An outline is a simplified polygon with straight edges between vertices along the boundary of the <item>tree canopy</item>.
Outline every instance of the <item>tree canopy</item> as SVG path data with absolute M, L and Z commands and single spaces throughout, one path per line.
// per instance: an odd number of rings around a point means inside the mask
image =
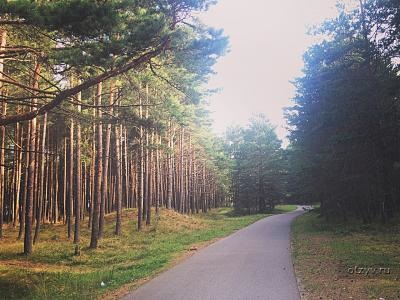
M 0 129 L 1 154 L 0 181 L 0 238 L 4 222 L 20 227 L 18 239 L 24 237 L 24 252 L 27 256 L 33 252 L 33 243 L 39 241 L 41 224 L 65 223 L 67 238 L 72 238 L 79 254 L 81 223 L 86 220 L 91 230 L 90 248 L 97 248 L 104 234 L 105 215 L 115 213 L 115 235 L 121 235 L 122 209 L 137 208 L 137 230 L 150 225 L 153 213 L 163 207 L 183 213 L 196 213 L 224 205 L 229 201 L 225 154 L 220 140 L 210 133 L 209 116 L 203 100 L 209 93 L 205 85 L 218 58 L 225 53 L 228 42 L 222 30 L 207 27 L 195 17 L 195 13 L 207 9 L 215 1 L 201 0 L 158 0 L 78 1 L 74 0 L 40 1 L 0 1 L 0 98 L 1 102 Z
M 398 45 L 397 29 L 398 25 L 398 1 L 361 1 L 361 8 L 347 14 L 343 9 L 338 18 L 328 21 L 320 27 L 320 32 L 330 36 L 322 42 L 311 47 L 304 55 L 304 75 L 295 81 L 296 90 L 295 105 L 287 110 L 287 118 L 291 128 L 291 148 L 292 186 L 295 197 L 311 202 L 321 202 L 323 214 L 329 217 L 340 216 L 346 219 L 350 215 L 355 215 L 367 222 L 379 218 L 386 220 L 399 209 L 399 191 L 397 183 L 400 175 L 398 166 L 400 159 L 398 150 L 399 144 L 399 71 L 394 54 Z

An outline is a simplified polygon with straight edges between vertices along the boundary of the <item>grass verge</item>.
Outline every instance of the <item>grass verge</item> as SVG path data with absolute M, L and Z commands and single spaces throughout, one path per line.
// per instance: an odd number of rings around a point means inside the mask
M 318 216 L 318 211 L 313 211 L 297 218 L 293 224 L 293 254 L 296 274 L 300 282 L 302 298 L 307 299 L 387 299 L 400 299 L 400 254 L 399 250 L 400 238 L 399 234 L 400 226 L 398 220 L 386 225 L 379 224 L 343 223 L 328 223 Z
M 82 225 L 81 256 L 74 256 L 74 245 L 66 237 L 66 228 L 62 225 L 47 225 L 42 228 L 40 240 L 34 247 L 34 254 L 27 259 L 20 254 L 23 248 L 22 241 L 16 241 L 17 229 L 5 228 L 5 238 L 0 241 L 0 299 L 83 299 L 114 298 L 121 295 L 119 291 L 123 285 L 123 290 L 129 290 L 173 264 L 178 258 L 186 256 L 209 241 L 225 236 L 266 216 L 266 214 L 244 215 L 236 216 L 230 208 L 212 209 L 209 213 L 190 216 L 181 215 L 167 210 L 161 210 L 160 215 L 153 220 L 153 224 L 140 232 L 136 231 L 136 210 L 126 210 L 123 214 L 123 235 L 119 237 L 114 237 L 114 215 L 107 216 L 105 236 L 101 241 L 98 250 L 91 250 L 86 247 L 89 243 L 90 232 L 85 221 Z M 280 208 L 286 211 L 289 209 L 284 206 Z M 101 282 L 105 282 L 105 287 L 101 287 Z
M 285 213 L 291 212 L 297 209 L 297 205 L 283 204 L 279 205 L 276 205 L 274 210 L 274 214 Z

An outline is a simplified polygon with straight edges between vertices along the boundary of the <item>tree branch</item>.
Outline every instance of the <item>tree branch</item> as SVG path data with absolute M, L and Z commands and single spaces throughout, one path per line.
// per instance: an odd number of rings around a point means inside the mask
M 88 80 L 74 87 L 64 90 L 60 92 L 55 96 L 53 100 L 39 108 L 23 114 L 15 115 L 0 116 L 0 126 L 2 126 L 24 121 L 28 121 L 33 119 L 38 116 L 50 111 L 61 104 L 65 100 L 99 83 L 133 69 L 137 68 L 143 64 L 148 62 L 152 58 L 160 54 L 165 51 L 169 40 L 165 39 L 155 50 L 149 51 L 126 64 L 117 68 L 110 70 Z

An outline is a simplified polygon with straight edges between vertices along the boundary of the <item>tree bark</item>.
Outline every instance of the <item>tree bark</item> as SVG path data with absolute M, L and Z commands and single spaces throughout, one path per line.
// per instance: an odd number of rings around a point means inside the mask
M 116 190 L 117 188 L 116 197 L 116 210 L 117 208 L 116 225 L 115 234 L 117 235 L 121 235 L 122 219 L 122 194 L 121 161 L 121 153 L 120 155 L 121 147 L 121 125 L 116 125 L 115 128 L 115 140 L 116 162 Z
M 6 134 L 6 130 L 5 126 L 1 126 L 0 129 L 1 136 L 0 137 L 0 148 L 1 146 L 0 153 L 0 240 L 3 236 L 3 221 L 4 211 L 5 189 L 5 146 Z M 2 102 L 1 107 L 1 115 L 6 115 L 7 106 L 7 102 Z M 1 90 L 0 95 L 1 97 L 2 92 Z
M 100 121 L 101 115 L 100 109 L 97 109 L 97 117 L 99 118 L 97 127 L 96 138 L 97 141 L 95 166 L 94 183 L 94 191 L 92 217 L 92 226 L 91 237 L 90 248 L 93 249 L 97 248 L 98 244 L 99 228 L 99 216 L 100 204 L 102 196 L 101 194 L 102 190 L 102 154 L 102 125 Z M 97 106 L 101 105 L 102 83 L 97 84 L 96 98 L 96 102 L 95 100 Z
M 169 132 L 170 131 L 168 140 L 169 152 L 167 155 L 168 161 L 168 166 L 167 195 L 167 209 L 171 209 L 172 207 L 173 184 L 173 166 L 172 168 L 173 162 L 173 153 L 174 149 L 172 128 L 171 121 L 169 123 L 170 130 L 169 128 Z
M 140 162 L 139 163 L 139 190 L 138 209 L 138 229 L 139 231 L 142 227 L 142 213 L 144 193 L 144 158 L 143 137 L 143 127 L 141 124 L 139 130 L 139 135 L 140 153 L 139 158 Z M 139 95 L 139 116 L 141 120 L 143 116 L 142 101 L 141 97 Z
M 26 150 L 24 160 L 25 158 L 24 175 L 22 196 L 21 203 L 19 216 L 20 214 L 20 225 L 18 237 L 18 241 L 22 236 L 24 232 L 25 227 L 26 209 L 27 194 L 28 184 L 28 173 L 30 157 L 29 151 L 27 151 Z M 26 139 L 25 144 L 26 149 L 29 149 L 30 139 L 30 134 L 31 128 L 30 123 L 27 127 Z
M 0 144 L 1 148 L 0 155 L 1 155 L 0 160 L 0 238 L 4 237 L 3 236 L 3 216 L 4 194 L 5 170 L 4 166 L 5 160 L 5 141 L 6 137 L 5 135 L 6 131 L 5 126 L 0 126 L 1 131 Z M 5 48 L 6 44 L 7 33 L 5 29 L 0 29 L 0 52 Z M 3 77 L 4 67 L 4 60 L 0 58 L 0 79 L 4 78 Z M 6 112 L 6 102 L 2 102 L 2 107 L 1 116 L 5 118 Z M 4 95 L 4 89 L 3 84 L 0 80 L 0 96 Z
M 29 151 L 32 153 L 29 156 L 28 179 L 25 220 L 25 226 L 24 249 L 24 254 L 28 256 L 28 255 L 32 254 L 33 249 L 32 244 L 32 225 L 33 209 L 34 193 L 35 189 L 34 185 L 35 177 L 35 161 L 36 139 L 36 134 L 37 118 L 32 118 L 30 126 L 30 138 Z M 36 63 L 34 72 L 32 86 L 37 89 L 39 85 L 38 81 L 39 79 L 40 68 L 40 64 Z M 37 101 L 34 98 L 33 103 L 35 105 Z
M 43 128 L 41 149 L 40 172 L 40 187 L 37 207 L 36 220 L 36 226 L 34 238 L 33 243 L 37 242 L 39 238 L 40 224 L 42 217 L 43 204 L 43 200 L 45 192 L 44 190 L 45 170 L 45 161 L 46 157 L 45 150 L 46 139 L 47 123 L 47 114 L 45 114 L 43 120 Z
M 103 165 L 102 193 L 102 196 L 100 209 L 99 232 L 99 238 L 102 238 L 104 234 L 104 220 L 106 204 L 108 200 L 108 179 L 109 181 L 108 174 L 108 170 L 110 162 L 110 144 L 112 127 L 111 124 L 107 124 L 106 131 L 105 149 Z M 114 84 L 112 83 L 110 87 L 110 94 L 109 101 L 110 105 L 114 104 Z M 112 114 L 113 110 L 111 106 L 110 113 Z
M 75 167 L 76 171 L 75 182 L 75 217 L 74 238 L 74 244 L 78 245 L 80 242 L 80 226 L 81 214 L 82 192 L 82 177 L 81 144 L 81 126 L 79 122 L 77 122 L 76 133 L 76 137 L 77 141 L 76 146 L 76 154 Z M 77 101 L 81 103 L 81 93 L 78 93 L 77 97 Z M 81 105 L 78 105 L 77 110 L 78 108 L 78 113 L 81 113 Z
M 70 144 L 69 153 L 69 167 L 68 186 L 68 190 L 67 211 L 67 223 L 68 239 L 70 239 L 72 235 L 72 222 L 73 214 L 74 192 L 74 121 L 71 117 L 70 128 L 70 141 L 69 146 Z

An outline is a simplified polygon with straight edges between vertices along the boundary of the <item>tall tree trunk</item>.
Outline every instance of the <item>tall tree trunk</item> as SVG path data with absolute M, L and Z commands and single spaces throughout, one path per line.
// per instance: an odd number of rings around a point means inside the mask
M 95 175 L 96 155 L 96 134 L 97 130 L 96 128 L 96 124 L 93 124 L 93 133 L 92 150 L 92 154 L 90 172 L 90 185 L 89 183 L 90 191 L 90 196 L 89 211 L 89 215 L 88 228 L 91 228 L 93 212 L 93 207 L 95 191 L 94 189 Z M 96 111 L 97 111 L 94 107 L 93 112 L 93 116 L 95 120 L 96 117 Z M 95 99 L 95 103 L 96 105 L 96 101 Z
M 25 153 L 25 159 L 24 174 L 23 188 L 20 207 L 20 225 L 18 237 L 18 241 L 22 236 L 24 232 L 25 226 L 26 204 L 27 199 L 28 183 L 28 171 L 29 167 L 30 155 L 29 151 L 27 151 Z M 25 144 L 25 149 L 29 150 L 30 138 L 30 133 L 31 129 L 30 122 L 27 126 L 27 130 Z
M 110 152 L 110 148 L 111 132 L 112 128 L 111 124 L 107 124 L 106 131 L 105 149 L 103 165 L 103 169 L 102 192 L 102 197 L 100 209 L 99 230 L 99 238 L 102 238 L 104 234 L 104 220 L 106 204 L 108 200 L 108 173 Z M 115 84 L 111 83 L 110 90 L 109 104 L 111 105 L 110 113 L 112 114 L 113 110 L 112 111 L 112 106 L 114 102 L 114 85 Z
M 1 126 L 0 129 L 1 136 L 0 139 L 0 148 L 1 146 L 0 153 L 0 238 L 4 237 L 3 236 L 3 221 L 4 211 L 5 189 L 5 146 L 6 134 L 6 130 L 5 126 Z M 6 102 L 2 102 L 1 107 L 1 115 L 6 116 L 7 104 Z
M 15 133 L 15 140 L 18 144 L 16 146 L 15 157 L 16 157 L 15 161 L 16 165 L 15 168 L 16 172 L 14 184 L 15 184 L 14 189 L 15 194 L 14 203 L 14 214 L 13 227 L 16 227 L 16 223 L 21 220 L 20 209 L 20 203 L 21 199 L 20 194 L 21 179 L 22 173 L 22 158 L 23 136 L 23 127 L 18 122 L 15 126 L 16 135 Z M 18 106 L 17 111 L 18 112 L 20 111 Z
M 169 153 L 167 154 L 168 162 L 167 161 L 168 166 L 168 170 L 167 191 L 167 209 L 171 209 L 172 207 L 173 184 L 173 166 L 172 168 L 173 162 L 173 154 L 174 148 L 172 128 L 171 121 L 169 123 L 169 134 L 168 141 Z
M 147 195 L 148 197 L 147 202 L 146 223 L 146 225 L 150 225 L 151 221 L 151 210 L 153 195 L 153 183 L 152 179 L 153 175 L 152 162 L 153 162 L 152 153 L 152 149 L 149 149 L 147 157 L 148 162 L 147 165 L 147 172 L 148 170 L 147 177 L 148 192 Z M 151 135 L 151 144 L 153 144 L 153 132 Z
M 180 174 L 179 179 L 180 183 L 179 192 L 179 198 L 180 204 L 179 209 L 181 213 L 185 213 L 185 206 L 184 208 L 185 203 L 184 186 L 184 145 L 183 147 L 184 141 L 184 136 L 185 132 L 183 127 L 181 130 L 179 147 L 180 145 L 180 165 L 179 170 Z
M 142 227 L 142 214 L 144 191 L 144 158 L 143 137 L 143 127 L 144 126 L 140 125 L 139 134 L 140 153 L 139 158 L 140 161 L 139 166 L 139 189 L 138 210 L 138 229 L 139 231 Z M 143 116 L 142 101 L 141 97 L 139 95 L 139 114 L 141 120 Z
M 146 128 L 145 131 L 145 143 L 146 151 L 145 149 L 144 176 L 144 193 L 143 220 L 147 223 L 147 215 L 149 204 L 149 186 L 150 188 L 149 181 L 149 137 L 148 128 Z M 148 108 L 149 100 L 149 89 L 147 83 L 146 85 L 146 100 L 145 104 L 146 104 L 145 116 L 146 120 L 148 120 L 149 114 Z
M 33 243 L 37 242 L 39 238 L 40 224 L 42 217 L 43 204 L 43 200 L 45 192 L 44 192 L 45 170 L 45 160 L 46 156 L 45 151 L 46 140 L 47 122 L 47 112 L 44 116 L 43 121 L 43 130 L 42 137 L 41 150 L 40 171 L 40 185 L 36 217 L 36 225 L 34 238 Z
M 100 120 L 101 118 L 101 110 L 97 109 L 98 122 L 97 129 L 97 146 L 95 167 L 94 182 L 93 208 L 92 225 L 91 237 L 90 248 L 93 249 L 97 248 L 98 243 L 99 229 L 99 216 L 100 204 L 102 196 L 101 194 L 102 190 L 102 154 L 102 125 Z M 101 105 L 102 83 L 97 84 L 96 99 L 96 105 L 99 106 Z
M 75 182 L 75 218 L 74 239 L 74 244 L 79 245 L 80 241 L 80 225 L 81 215 L 82 193 L 82 172 L 81 149 L 81 126 L 79 122 L 77 122 L 76 131 L 76 141 L 77 139 L 76 147 L 76 163 L 75 167 L 76 171 Z M 81 100 L 81 93 L 78 93 L 77 100 L 80 104 Z M 77 110 L 78 108 L 78 113 L 81 113 L 81 105 L 78 105 Z M 80 81 L 77 82 L 80 84 Z
M 40 122 L 38 122 L 37 125 L 36 147 L 35 150 L 35 168 L 34 189 L 34 199 L 33 210 L 32 223 L 33 225 L 37 217 L 37 210 L 38 196 L 39 188 L 38 190 L 39 171 L 40 151 L 41 137 L 41 133 L 40 135 L 41 129 Z
M 68 239 L 70 239 L 72 235 L 72 220 L 73 214 L 74 192 L 74 121 L 71 117 L 70 128 L 70 135 L 69 162 L 69 169 L 68 184 L 68 188 L 67 213 L 67 223 L 68 235 Z
M 155 171 L 156 173 L 155 177 L 156 176 L 155 180 L 156 184 L 156 215 L 160 214 L 159 213 L 159 211 L 161 192 L 161 186 L 162 180 L 160 164 L 160 151 L 159 147 L 161 144 L 161 137 L 156 136 L 157 143 L 156 154 L 156 163 L 155 161 L 156 169 Z
M 116 211 L 117 209 L 116 225 L 115 234 L 117 235 L 121 235 L 122 217 L 122 194 L 121 161 L 121 125 L 116 125 L 115 128 L 115 141 L 116 163 L 116 190 L 117 188 L 116 195 Z
M 51 184 L 50 194 L 51 196 L 50 200 L 54 208 L 54 214 L 53 219 L 54 217 L 53 223 L 55 223 L 59 221 L 60 198 L 59 189 L 60 160 L 58 159 L 52 159 L 51 162 L 51 167 L 50 172 L 51 178 L 50 183 L 55 182 L 55 185 Z M 55 151 L 58 152 L 58 144 L 56 140 L 55 145 Z
M 3 214 L 4 194 L 5 170 L 4 166 L 5 160 L 5 139 L 6 139 L 5 135 L 6 131 L 5 126 L 0 126 L 1 131 L 0 144 L 1 148 L 0 155 L 1 155 L 0 160 L 0 239 L 3 235 Z M 5 29 L 0 28 L 0 51 L 5 49 L 6 43 L 7 33 Z M 2 79 L 4 70 L 4 60 L 0 58 L 0 79 Z M 6 114 L 6 102 L 2 102 L 1 113 L 4 117 Z M 4 83 L 0 82 L 0 96 L 4 95 L 4 89 L 3 84 Z
M 65 136 L 64 141 L 64 150 L 63 169 L 63 218 L 62 216 L 64 225 L 66 221 L 67 207 L 67 197 L 68 193 L 67 174 L 67 139 Z
M 123 141 L 122 141 L 121 142 L 121 146 L 124 141 L 124 155 L 123 153 L 124 160 L 123 158 L 124 166 L 123 168 L 125 177 L 124 186 L 124 191 L 125 191 L 124 195 L 127 209 L 129 206 L 129 198 L 130 200 L 129 193 L 129 174 L 128 155 L 128 148 L 127 144 L 128 142 L 127 129 L 125 126 L 120 128 L 122 129 L 123 127 L 123 136 L 124 134 Z
M 146 127 L 146 159 L 145 168 L 146 172 L 145 176 L 146 180 L 146 185 L 145 190 L 146 192 L 145 203 L 144 212 L 143 210 L 145 221 L 146 219 L 146 225 L 150 225 L 151 207 L 151 183 L 150 156 L 150 147 L 149 149 L 150 143 L 149 131 Z M 147 83 L 146 85 L 146 120 L 148 120 L 149 116 L 149 87 Z
M 24 255 L 29 255 L 33 252 L 32 243 L 32 225 L 33 209 L 34 193 L 35 189 L 34 185 L 35 177 L 35 162 L 36 140 L 36 133 L 37 119 L 33 118 L 30 123 L 31 130 L 30 131 L 30 140 L 29 151 L 32 153 L 29 156 L 28 179 L 25 220 L 25 226 L 24 249 Z M 35 70 L 34 70 L 32 86 L 38 90 L 39 84 L 38 84 L 40 69 L 40 64 L 36 62 Z M 37 99 L 33 99 L 33 105 L 35 106 L 37 102 Z

